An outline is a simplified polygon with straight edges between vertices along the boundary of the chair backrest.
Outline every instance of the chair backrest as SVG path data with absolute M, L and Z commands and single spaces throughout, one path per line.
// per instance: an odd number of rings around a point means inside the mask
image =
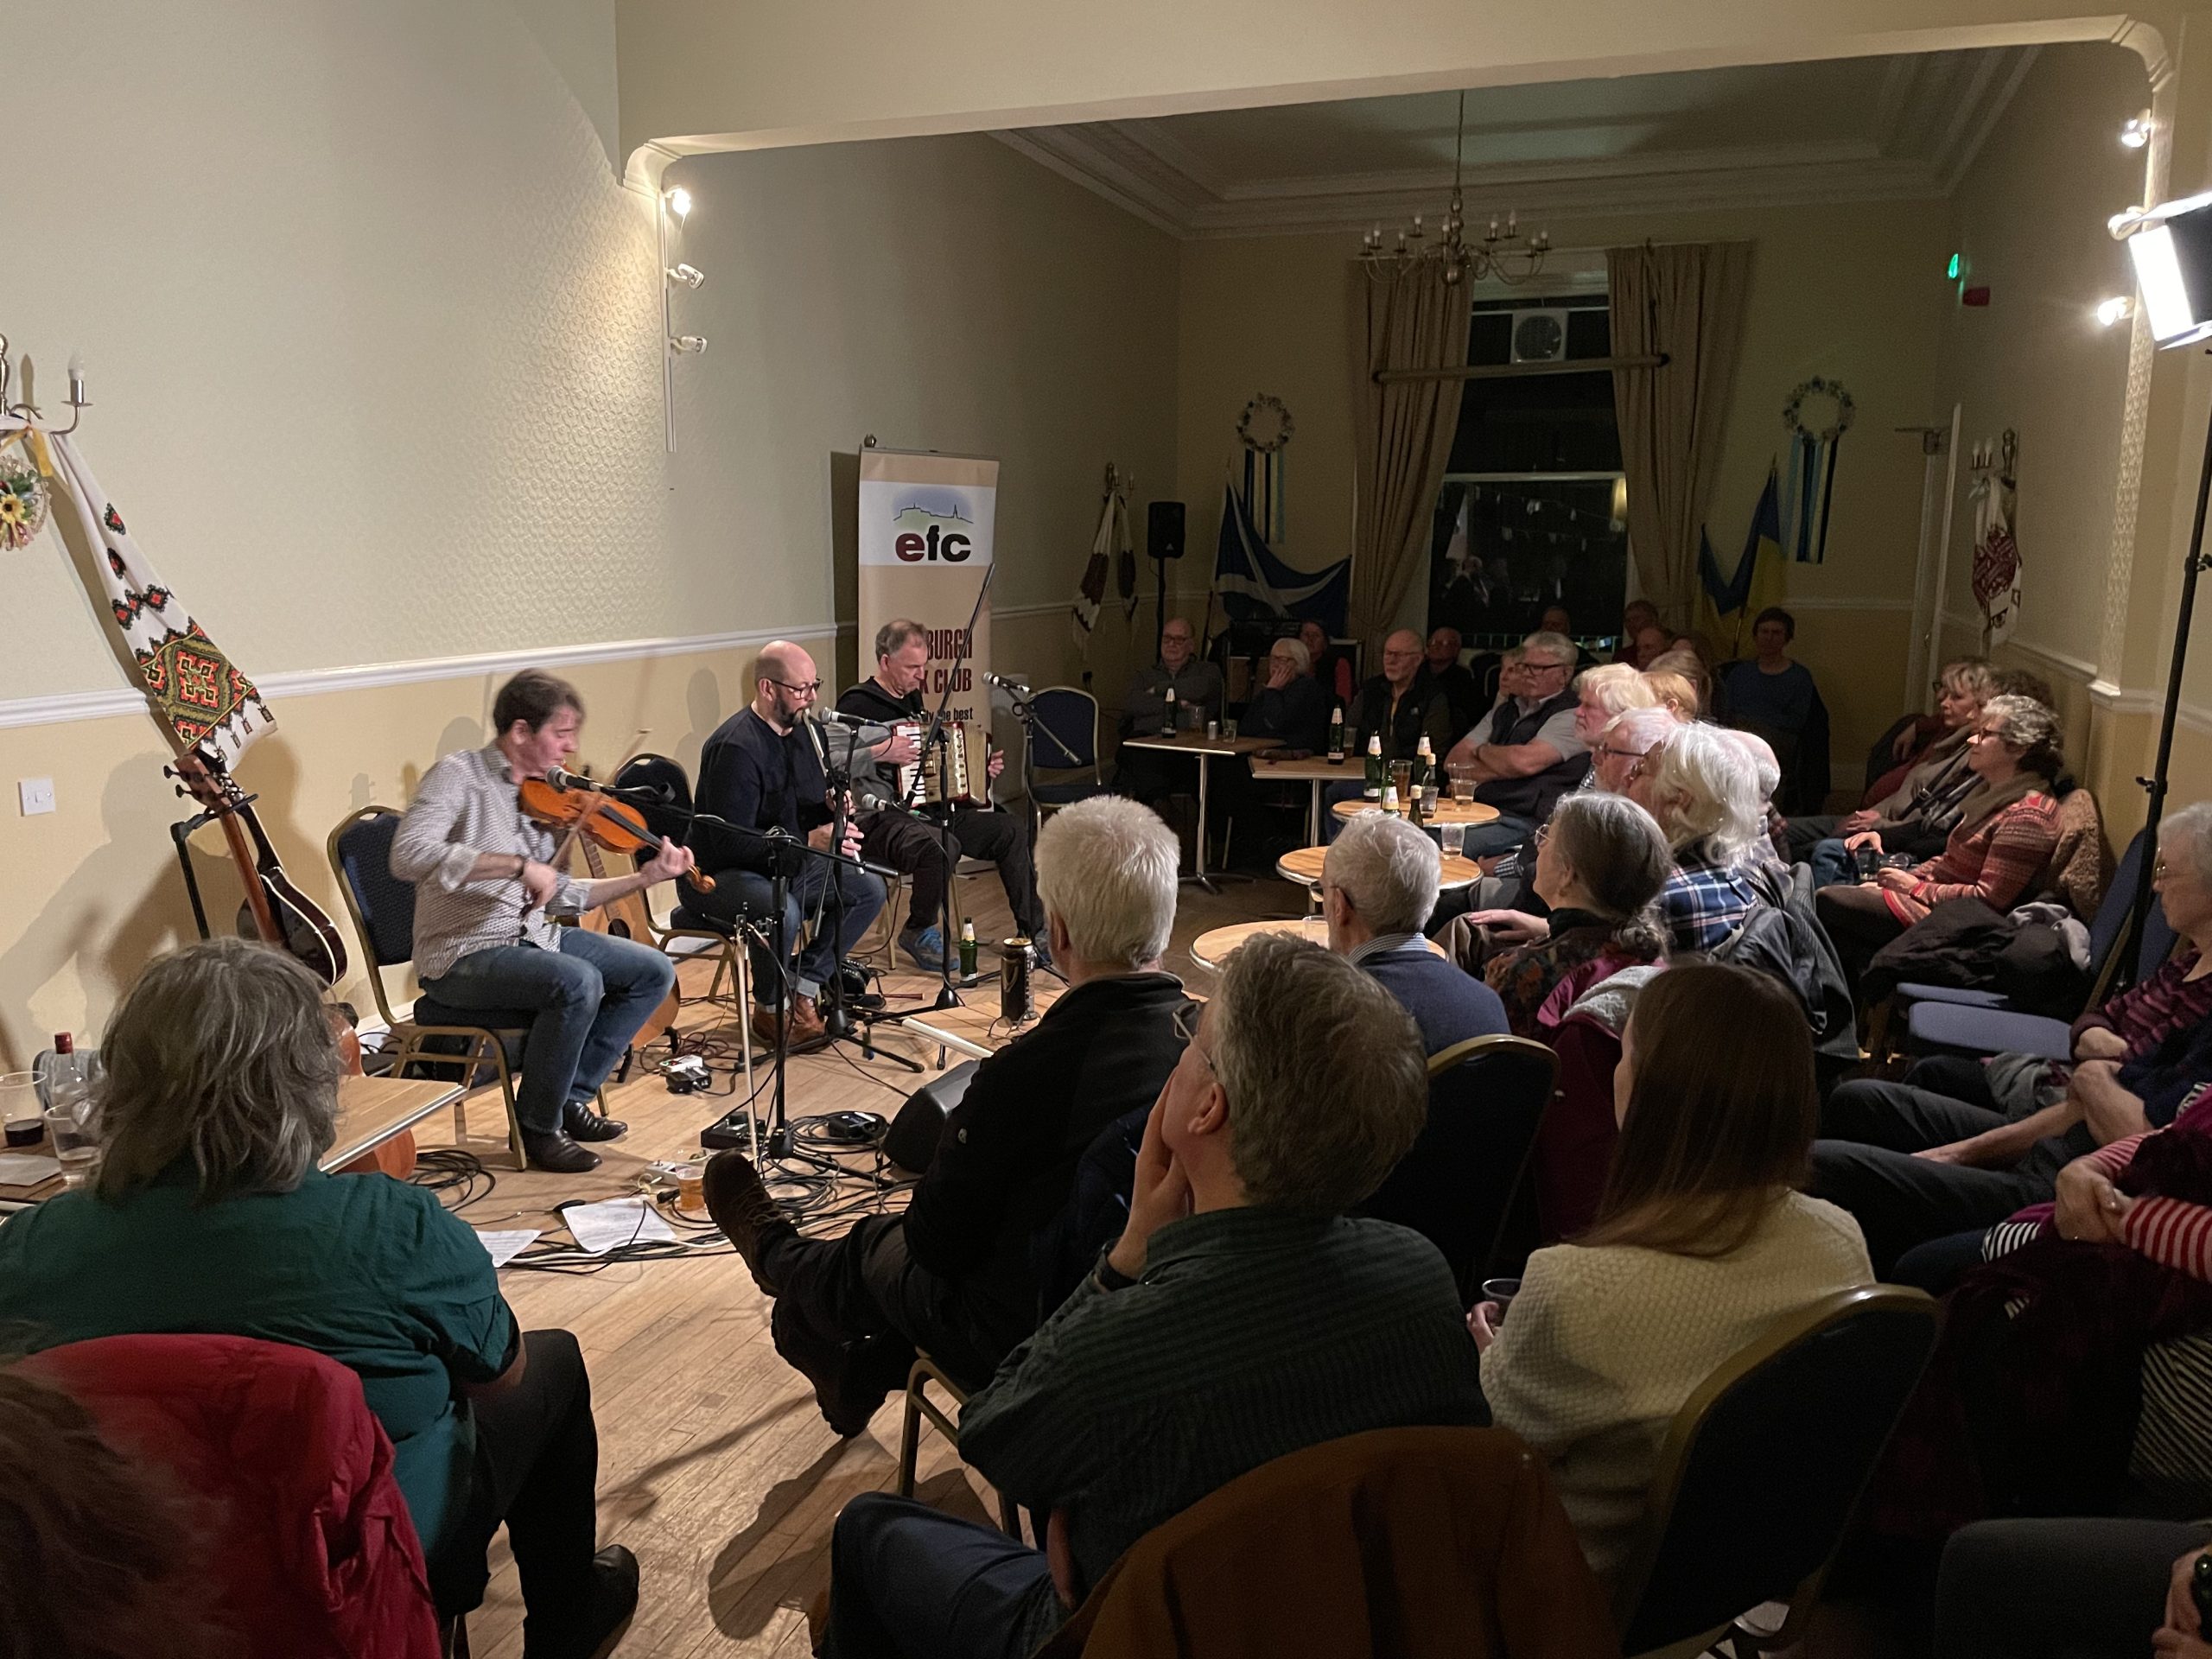
M 1490 1035 L 1452 1045 L 1430 1058 L 1428 1116 L 1414 1146 L 1358 1212 L 1420 1231 L 1442 1251 L 1465 1294 L 1504 1262 L 1513 1266 L 1537 1241 L 1533 1193 L 1524 1180 L 1537 1134 L 1557 1084 L 1557 1056 L 1545 1045 L 1510 1035 Z
M 1606 1659 L 1617 1651 L 1600 1590 L 1575 1541 L 1543 1461 L 1506 1430 L 1433 1427 L 1378 1430 L 1320 1443 L 1259 1465 L 1154 1529 L 1122 1553 L 1038 1658 L 1195 1659 L 1207 1654 L 1389 1654 L 1395 1659 Z
M 1040 734 L 1032 748 L 1033 765 L 1041 769 L 1098 768 L 1099 707 L 1095 696 L 1085 689 L 1057 685 L 1035 691 L 1031 706 Z
M 664 804 L 639 806 L 648 827 L 658 836 L 679 842 L 686 839 L 694 800 L 689 778 L 682 765 L 671 758 L 646 753 L 634 757 L 617 772 L 612 781 L 618 788 L 667 791 Z
M 359 942 L 378 1009 L 388 1024 L 392 1019 L 381 970 L 404 965 L 411 959 L 415 893 L 413 886 L 391 873 L 391 851 L 402 815 L 393 808 L 372 804 L 353 811 L 334 828 L 327 840 L 327 859 L 338 880 Z
M 2130 841 L 2119 860 L 2112 880 L 2089 926 L 2089 966 L 2093 981 L 2088 1005 L 2094 1007 L 2104 1000 L 2114 979 L 2146 848 L 2145 833 L 2139 830 Z M 2161 899 L 2153 893 L 2131 982 L 2139 983 L 2156 972 L 2173 951 L 2177 937 L 2165 918 Z
M 1661 1450 L 1641 1543 L 1616 1581 L 1615 1611 L 1625 1652 L 1643 1654 L 1725 1626 L 1738 1616 L 1767 1602 L 1791 1602 L 1793 1627 L 1806 1615 L 1895 1424 L 1926 1363 L 1936 1338 L 1939 1305 L 1923 1293 L 1885 1285 L 1840 1292 L 1786 1319 L 1719 1367 L 1677 1412 Z
M 392 1446 L 365 1403 L 359 1376 L 334 1360 L 305 1349 L 227 1335 L 115 1336 L 50 1348 L 22 1363 L 79 1400 L 117 1452 L 170 1470 L 178 1489 L 200 1504 L 206 1570 L 234 1651 L 247 1659 L 329 1659 L 365 1652 L 405 1659 L 435 1659 L 440 1644 L 421 1545 L 393 1474 Z

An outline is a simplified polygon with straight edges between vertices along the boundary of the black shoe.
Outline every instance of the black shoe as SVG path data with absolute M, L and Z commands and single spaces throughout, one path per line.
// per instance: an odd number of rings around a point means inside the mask
M 887 1006 L 883 995 L 869 988 L 873 976 L 868 970 L 849 960 L 839 964 L 838 973 L 844 1005 L 849 1009 L 871 1013 L 880 1012 Z
M 771 1314 L 772 1336 L 777 1352 L 812 1384 L 818 1408 L 831 1429 L 842 1439 L 862 1434 L 893 1387 L 902 1384 L 912 1361 L 912 1349 L 893 1335 L 842 1344 L 821 1337 L 807 1325 L 792 1303 L 779 1300 Z
M 596 1168 L 601 1161 L 599 1156 L 576 1143 L 564 1129 L 545 1135 L 523 1131 L 522 1139 L 527 1164 L 530 1168 L 567 1174 L 582 1173 Z
M 639 1599 L 639 1568 L 634 1554 L 624 1546 L 612 1545 L 596 1553 L 591 1562 L 583 1606 L 574 1618 L 563 1621 L 559 1628 L 540 1636 L 532 1627 L 539 1622 L 534 1616 L 525 1617 L 524 1659 L 602 1659 L 614 1649 L 630 1626 Z
M 757 1170 L 744 1154 L 733 1149 L 718 1153 L 709 1162 L 702 1175 L 702 1196 L 709 1216 L 746 1262 L 757 1286 L 767 1295 L 778 1295 L 779 1288 L 765 1276 L 758 1261 L 761 1236 L 775 1228 L 791 1229 L 790 1218 L 771 1196 Z
M 564 1108 L 563 1128 L 573 1141 L 582 1142 L 607 1141 L 618 1139 L 626 1133 L 627 1123 L 600 1116 L 588 1103 L 571 1101 Z

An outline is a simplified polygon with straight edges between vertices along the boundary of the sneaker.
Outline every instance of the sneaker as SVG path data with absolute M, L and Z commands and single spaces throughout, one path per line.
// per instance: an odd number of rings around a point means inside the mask
M 919 930 L 903 933 L 899 939 L 899 946 L 925 971 L 933 974 L 942 974 L 946 961 L 942 934 L 937 926 L 931 925 Z

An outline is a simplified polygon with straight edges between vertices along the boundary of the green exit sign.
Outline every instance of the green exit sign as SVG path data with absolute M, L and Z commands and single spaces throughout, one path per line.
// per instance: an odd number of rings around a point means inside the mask
M 1949 257 L 1946 270 L 1947 279 L 1956 281 L 1961 273 L 1962 263 L 1961 255 L 1955 252 Z

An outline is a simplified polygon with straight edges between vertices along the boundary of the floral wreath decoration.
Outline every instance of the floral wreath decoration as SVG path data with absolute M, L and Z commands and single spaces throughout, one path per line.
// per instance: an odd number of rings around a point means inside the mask
M 1245 448 L 1263 454 L 1271 454 L 1284 448 L 1294 435 L 1294 424 L 1290 412 L 1282 400 L 1272 394 L 1261 393 L 1246 403 L 1236 423 L 1237 436 Z M 1255 437 L 1254 428 L 1264 416 L 1272 416 L 1275 433 L 1272 438 Z
M 1793 389 L 1781 415 L 1783 425 L 1796 435 L 1823 443 L 1834 443 L 1854 423 L 1856 410 L 1854 399 L 1840 382 L 1815 376 Z M 1823 429 L 1814 429 L 1804 423 L 1803 406 L 1808 399 L 1828 398 L 1834 407 L 1834 423 Z
M 46 523 L 50 505 L 49 492 L 42 478 L 26 458 L 0 458 L 0 549 L 18 550 L 27 547 Z

